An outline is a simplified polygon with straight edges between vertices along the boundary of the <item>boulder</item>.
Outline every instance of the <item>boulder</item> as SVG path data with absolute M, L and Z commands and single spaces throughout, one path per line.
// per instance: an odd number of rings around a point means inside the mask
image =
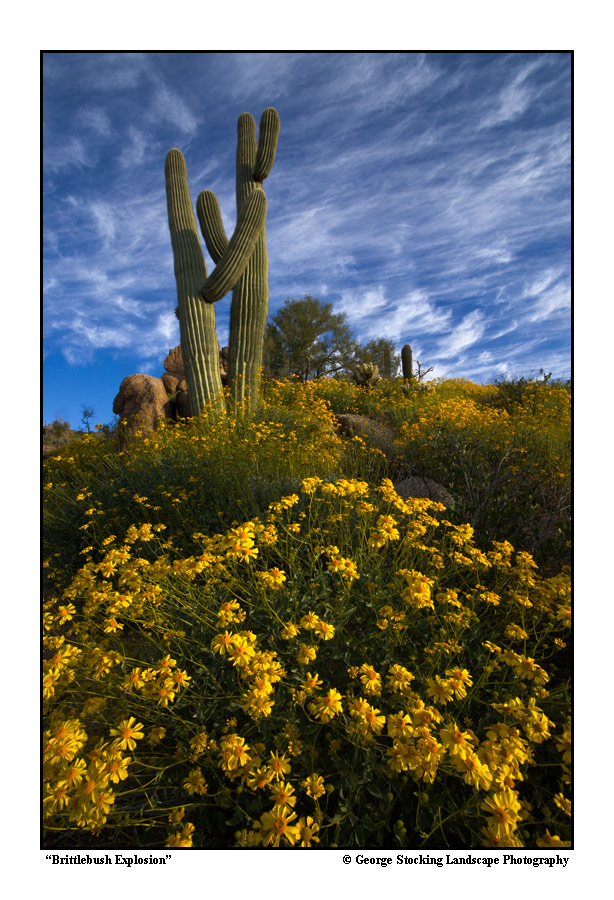
M 182 353 L 181 344 L 170 350 L 164 362 L 165 376 L 162 376 L 166 383 L 165 375 L 175 378 L 180 383 L 186 379 L 186 373 Z M 227 384 L 228 360 L 229 347 L 224 347 L 219 350 L 220 368 L 220 374 L 223 386 Z M 168 392 L 173 394 L 177 389 L 182 390 L 187 390 L 187 381 L 185 387 L 180 386 L 176 387 Z
M 165 371 L 161 377 L 161 380 L 166 390 L 169 395 L 176 393 L 181 382 L 179 375 Z
M 140 428 L 145 433 L 154 431 L 160 419 L 165 418 L 173 418 L 173 408 L 162 379 L 143 374 L 136 374 L 125 377 L 121 383 L 120 389 L 113 402 L 113 412 L 127 420 L 129 430 L 133 432 Z
M 456 501 L 448 491 L 442 485 L 430 478 L 421 476 L 412 476 L 394 484 L 394 487 L 398 495 L 404 500 L 410 497 L 419 498 L 427 498 L 441 503 L 447 508 L 453 507 Z
M 341 435 L 348 438 L 357 437 L 363 438 L 369 447 L 374 447 L 382 451 L 388 457 L 393 458 L 398 454 L 394 442 L 395 436 L 391 429 L 367 417 L 355 414 L 336 414 L 335 418 L 339 425 L 339 431 Z
M 181 350 L 181 345 L 179 345 L 174 348 L 171 348 L 164 362 L 164 367 L 165 371 L 176 377 L 180 381 L 186 378 L 186 373 Z

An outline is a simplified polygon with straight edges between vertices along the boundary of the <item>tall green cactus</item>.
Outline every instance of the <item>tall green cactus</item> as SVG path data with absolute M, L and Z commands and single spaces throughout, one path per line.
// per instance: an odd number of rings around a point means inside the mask
M 402 348 L 401 354 L 403 378 L 405 382 L 412 382 L 414 377 L 413 372 L 413 364 L 412 349 L 409 344 L 405 344 Z
M 249 390 L 250 406 L 256 402 L 259 391 L 259 379 L 268 306 L 268 263 L 265 232 L 267 200 L 261 185 L 270 172 L 274 161 L 280 127 L 277 110 L 268 107 L 261 117 L 259 141 L 254 120 L 247 112 L 238 119 L 237 172 L 237 225 L 229 241 L 223 227 L 218 201 L 211 191 L 202 191 L 197 198 L 197 213 L 207 248 L 217 266 L 209 278 L 197 233 L 189 192 L 185 162 L 179 150 L 170 150 L 165 165 L 170 232 L 174 255 L 179 305 L 180 332 L 192 413 L 196 416 L 209 399 L 223 396 L 219 368 L 219 346 L 215 329 L 214 303 L 232 289 L 228 376 L 233 400 L 243 400 Z

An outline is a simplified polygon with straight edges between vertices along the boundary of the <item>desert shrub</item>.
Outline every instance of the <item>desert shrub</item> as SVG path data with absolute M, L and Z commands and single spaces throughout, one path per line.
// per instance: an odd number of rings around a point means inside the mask
M 82 437 L 82 433 L 77 431 L 73 431 L 69 423 L 61 419 L 56 419 L 53 423 L 43 425 L 42 432 L 42 453 L 44 457 L 73 442 L 77 441 Z
M 283 385 L 274 390 L 253 416 L 240 407 L 227 414 L 210 407 L 200 417 L 180 420 L 177 424 L 162 421 L 154 434 L 129 444 L 126 452 L 122 452 L 116 435 L 87 435 L 80 444 L 44 461 L 44 552 L 55 560 L 55 570 L 74 571 L 84 548 L 111 533 L 123 533 L 134 520 L 135 510 L 152 524 L 163 523 L 175 534 L 183 537 L 189 550 L 192 532 L 231 526 L 232 522 L 260 514 L 276 496 L 297 489 L 301 479 L 309 475 L 332 477 L 369 465 L 369 450 L 356 446 L 349 447 L 334 434 L 335 423 L 329 405 L 306 386 L 286 393 Z M 379 475 L 381 467 L 378 455 L 371 467 Z
M 93 833 L 97 846 L 176 847 L 561 847 L 569 840 L 570 688 L 556 665 L 570 626 L 569 574 L 541 578 L 530 556 L 501 541 L 485 552 L 477 548 L 471 526 L 450 523 L 442 506 L 427 500 L 401 501 L 387 479 L 376 487 L 360 480 L 303 478 L 296 492 L 271 503 L 264 514 L 217 533 L 193 533 L 196 550 L 186 556 L 172 527 L 138 517 L 124 532 L 97 535 L 69 584 L 44 605 L 44 817 L 46 846 L 76 846 Z
M 568 522 L 569 472 L 569 392 L 561 385 L 542 384 L 530 403 L 499 403 L 499 387 L 438 378 L 428 391 L 403 393 L 400 382 L 383 381 L 368 391 L 331 378 L 313 382 L 268 382 L 257 412 L 205 410 L 201 417 L 167 425 L 121 452 L 117 433 L 88 435 L 45 460 L 44 529 L 47 581 L 44 605 L 44 817 L 46 846 L 173 847 L 363 847 L 452 848 L 568 846 L 570 831 L 569 570 L 558 563 L 551 571 L 534 567 L 527 524 L 542 532 L 546 515 Z M 395 430 L 406 470 L 435 477 L 462 499 L 454 514 L 427 500 L 401 500 L 386 477 L 395 467 L 361 439 L 341 440 L 334 432 L 334 412 L 367 414 Z M 545 560 L 559 552 L 540 544 Z
M 570 395 L 566 389 L 557 385 L 540 387 L 539 394 L 526 407 L 515 403 L 509 410 L 496 403 L 498 395 L 491 386 L 477 392 L 478 385 L 451 391 L 444 383 L 435 385 L 434 390 L 416 400 L 413 410 L 399 429 L 399 446 L 409 467 L 440 481 L 460 499 L 460 514 L 476 528 L 482 542 L 506 536 L 541 559 L 564 555 L 570 502 Z
M 450 379 L 439 378 L 425 384 L 428 390 L 404 392 L 402 381 L 383 380 L 367 390 L 341 380 L 325 378 L 303 385 L 290 380 L 273 385 L 279 405 L 299 403 L 303 391 L 308 391 L 309 403 L 324 399 L 334 413 L 349 412 L 367 416 L 391 428 L 397 436 L 398 457 L 377 461 L 373 454 L 369 458 L 369 472 L 361 473 L 359 466 L 351 468 L 349 459 L 342 462 L 341 471 L 349 477 L 365 477 L 371 480 L 386 476 L 398 481 L 416 473 L 441 482 L 459 501 L 453 515 L 458 522 L 469 521 L 477 530 L 477 540 L 486 546 L 492 539 L 509 539 L 519 547 L 533 553 L 541 564 L 550 560 L 558 567 L 569 558 L 570 456 L 570 393 L 567 385 L 556 382 L 527 380 L 524 403 L 510 402 L 500 384 L 480 385 L 460 378 Z
M 518 407 L 529 412 L 536 413 L 544 398 L 548 396 L 550 387 L 560 388 L 570 393 L 571 389 L 571 382 L 551 381 L 551 373 L 546 373 L 540 368 L 538 377 L 534 375 L 511 377 L 502 377 L 494 382 L 495 393 L 490 402 L 495 408 L 504 409 L 509 413 L 513 413 Z

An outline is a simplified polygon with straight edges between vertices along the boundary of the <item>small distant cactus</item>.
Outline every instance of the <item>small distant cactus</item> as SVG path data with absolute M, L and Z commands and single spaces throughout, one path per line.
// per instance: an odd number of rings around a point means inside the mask
M 378 366 L 370 362 L 366 362 L 364 363 L 359 363 L 353 370 L 353 377 L 355 384 L 359 386 L 370 387 L 378 383 L 381 379 Z
M 402 348 L 401 354 L 403 378 L 405 383 L 411 382 L 414 378 L 412 349 L 409 344 L 405 344 Z

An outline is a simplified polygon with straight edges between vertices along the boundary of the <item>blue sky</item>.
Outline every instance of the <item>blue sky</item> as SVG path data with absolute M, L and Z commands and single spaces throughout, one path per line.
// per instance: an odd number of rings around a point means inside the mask
M 270 316 L 288 299 L 312 294 L 344 313 L 359 341 L 381 336 L 412 345 L 415 359 L 434 368 L 433 376 L 465 377 L 485 384 L 502 374 L 527 374 L 542 367 L 558 378 L 570 375 L 570 293 L 571 55 L 557 52 L 294 53 L 46 53 L 43 62 L 43 299 L 43 418 L 47 423 L 60 416 L 79 428 L 83 403 L 95 409 L 94 422 L 111 422 L 113 399 L 124 376 L 138 372 L 161 375 L 166 352 L 179 342 L 175 287 L 164 187 L 164 156 L 177 145 L 186 157 L 193 202 L 202 188 L 216 192 L 228 233 L 235 227 L 234 167 L 237 116 L 247 110 L 257 119 L 269 104 L 280 112 L 281 131 L 275 164 L 267 182 Z M 215 306 L 220 344 L 227 343 L 230 295 Z

